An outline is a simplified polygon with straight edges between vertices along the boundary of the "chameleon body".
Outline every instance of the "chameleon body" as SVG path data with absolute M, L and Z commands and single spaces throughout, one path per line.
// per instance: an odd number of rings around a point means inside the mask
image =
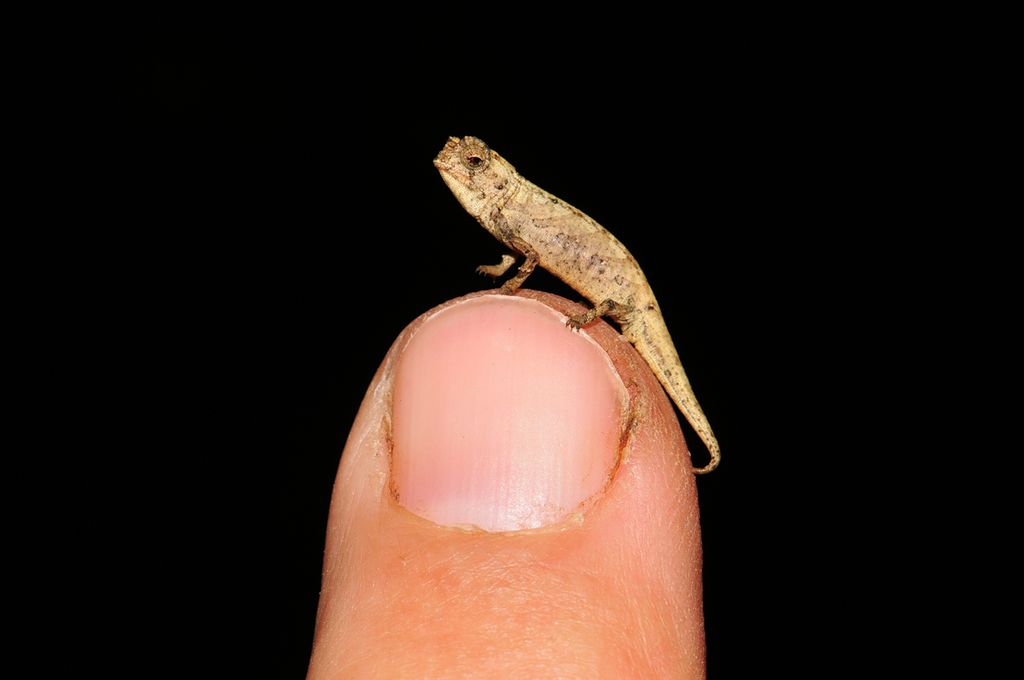
M 720 447 L 689 383 L 653 293 L 639 265 L 619 240 L 586 214 L 521 177 L 511 164 L 476 137 L 450 138 L 433 163 L 461 205 L 504 245 L 525 257 L 516 274 L 502 286 L 501 293 L 514 294 L 537 265 L 547 269 L 596 305 L 589 312 L 569 319 L 567 326 L 578 329 L 604 314 L 617 321 L 625 338 L 632 343 L 654 372 L 669 395 L 705 444 L 712 459 L 695 473 L 708 473 L 720 463 Z M 516 260 L 507 254 L 500 264 L 480 267 L 479 272 L 495 277 L 503 275 Z

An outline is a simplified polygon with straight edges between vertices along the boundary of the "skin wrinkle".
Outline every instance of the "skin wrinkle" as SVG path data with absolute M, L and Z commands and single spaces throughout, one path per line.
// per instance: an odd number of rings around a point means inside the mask
M 554 570 L 546 570 L 539 581 L 536 572 L 526 578 L 521 570 L 511 567 L 496 559 L 491 559 L 466 571 L 456 567 L 447 560 L 432 566 L 430 576 L 420 580 L 442 595 L 438 609 L 446 611 L 448 616 L 460 616 L 464 612 L 479 612 L 481 608 L 501 614 L 514 612 L 517 624 L 511 628 L 516 638 L 508 641 L 512 647 L 529 644 L 548 629 L 551 610 L 541 613 L 532 605 L 538 596 L 548 598 L 553 592 L 560 595 L 548 603 L 556 609 L 555 618 L 567 625 L 594 622 L 577 614 L 588 611 L 587 602 L 567 586 L 572 579 Z M 484 638 L 493 638 L 495 633 L 502 633 L 507 638 L 509 632 L 496 618 L 477 629 Z M 415 634 L 434 622 L 423 619 L 417 627 L 405 632 Z M 452 573 L 460 575 L 460 583 L 452 582 Z

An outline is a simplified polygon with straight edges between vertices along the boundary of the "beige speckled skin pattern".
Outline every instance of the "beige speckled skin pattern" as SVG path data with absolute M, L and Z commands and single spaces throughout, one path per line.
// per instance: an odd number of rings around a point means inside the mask
M 716 468 L 720 460 L 719 444 L 692 390 L 651 289 L 636 260 L 612 234 L 581 211 L 540 188 L 519 175 L 508 161 L 474 137 L 450 138 L 434 162 L 444 180 L 464 208 L 501 242 L 526 258 L 516 274 L 502 286 L 502 293 L 513 294 L 537 265 L 549 271 L 596 305 L 588 314 L 570 320 L 569 325 L 578 328 L 605 314 L 618 321 L 624 337 L 633 344 L 707 447 L 712 460 L 694 473 L 706 473 Z M 505 274 L 515 259 L 505 255 L 499 265 L 479 267 L 481 272 L 493 276 Z

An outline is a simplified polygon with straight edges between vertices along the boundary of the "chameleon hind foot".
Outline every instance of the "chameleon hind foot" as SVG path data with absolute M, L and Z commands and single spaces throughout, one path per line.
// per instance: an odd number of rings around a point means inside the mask
M 566 321 L 566 325 L 572 330 L 577 331 L 593 322 L 596 319 L 603 316 L 609 316 L 618 321 L 623 311 L 627 310 L 627 306 L 610 299 L 605 299 L 595 307 L 581 314 L 575 315 L 571 317 Z

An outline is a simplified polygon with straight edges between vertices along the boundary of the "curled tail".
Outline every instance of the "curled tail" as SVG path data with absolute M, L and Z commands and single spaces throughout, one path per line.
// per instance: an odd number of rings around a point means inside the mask
M 718 465 L 721 458 L 720 447 L 710 425 L 697 400 L 663 321 L 659 319 L 647 320 L 637 332 L 630 333 L 633 344 L 655 373 L 660 382 L 675 404 L 699 436 L 710 454 L 710 462 L 702 467 L 693 469 L 694 474 L 705 474 L 714 470 Z

